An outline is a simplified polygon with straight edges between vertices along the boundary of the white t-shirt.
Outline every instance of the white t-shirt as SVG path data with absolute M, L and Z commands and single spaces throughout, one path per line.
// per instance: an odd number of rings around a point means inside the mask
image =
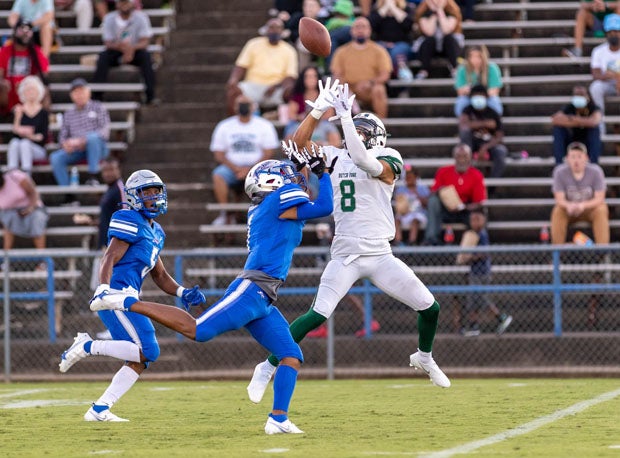
M 237 116 L 232 116 L 221 121 L 216 127 L 212 136 L 210 148 L 212 152 L 219 151 L 225 152 L 227 159 L 237 166 L 251 166 L 257 163 L 261 159 L 264 150 L 275 149 L 279 147 L 279 142 L 276 130 L 272 123 L 258 116 L 253 116 L 248 123 L 242 123 Z
M 594 48 L 591 55 L 591 69 L 597 68 L 604 72 L 608 70 L 616 72 L 620 72 L 620 50 L 616 51 L 610 51 L 608 43 L 604 43 Z

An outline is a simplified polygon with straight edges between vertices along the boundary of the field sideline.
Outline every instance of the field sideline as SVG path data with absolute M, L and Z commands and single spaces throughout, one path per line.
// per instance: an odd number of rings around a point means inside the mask
M 616 379 L 455 379 L 450 390 L 438 389 L 423 379 L 300 381 L 291 407 L 290 418 L 307 434 L 299 435 L 266 436 L 262 429 L 271 405 L 272 394 L 269 390 L 262 404 L 254 405 L 246 397 L 246 382 L 140 382 L 112 409 L 117 415 L 130 419 L 130 423 L 87 423 L 81 419 L 89 404 L 107 387 L 106 383 L 14 383 L 0 386 L 0 448 L 2 457 L 74 457 L 97 456 L 156 457 L 254 457 L 259 456 L 311 457 L 409 456 L 434 458 L 471 455 L 493 457 L 620 457 L 620 381 Z

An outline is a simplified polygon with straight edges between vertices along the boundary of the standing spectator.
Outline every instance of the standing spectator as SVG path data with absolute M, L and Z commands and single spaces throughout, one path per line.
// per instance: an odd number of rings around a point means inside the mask
M 405 185 L 401 185 L 397 186 L 394 192 L 395 216 L 395 223 L 396 231 L 394 242 L 398 244 L 402 244 L 404 236 L 403 232 L 408 230 L 408 236 L 407 243 L 410 245 L 417 245 L 418 233 L 426 227 L 427 219 L 427 214 L 426 209 L 430 192 L 429 187 L 417 181 L 419 174 L 417 169 L 408 164 L 404 166 L 405 174 Z
M 503 85 L 501 71 L 498 65 L 494 62 L 490 62 L 488 50 L 485 45 L 474 45 L 467 48 L 465 55 L 465 61 L 461 64 L 457 68 L 454 86 L 457 92 L 457 99 L 455 105 L 455 114 L 458 118 L 465 107 L 470 104 L 470 92 L 472 87 L 476 85 L 482 85 L 487 88 L 488 98 L 487 102 L 489 107 L 493 108 L 500 116 L 503 114 L 503 106 L 499 96 L 501 89 Z
M 567 146 L 574 141 L 580 142 L 586 145 L 590 162 L 597 163 L 601 152 L 602 146 L 599 127 L 602 117 L 600 108 L 592 101 L 586 87 L 581 85 L 574 85 L 571 102 L 551 116 L 551 120 L 553 127 L 553 151 L 556 164 L 562 163 L 565 155 Z
M 411 50 L 412 38 L 412 31 L 413 21 L 411 11 L 405 0 L 378 0 L 369 17 L 375 40 L 388 51 L 392 60 L 392 64 L 398 79 L 406 81 L 413 81 L 413 75 L 408 65 L 408 61 L 414 56 Z
M 34 248 L 44 249 L 46 245 L 46 238 L 45 234 L 48 217 L 47 212 L 41 200 L 35 184 L 29 175 L 19 170 L 11 170 L 0 174 L 0 221 L 4 229 L 3 244 L 3 250 L 9 250 L 13 248 L 15 236 L 33 239 Z
M 45 95 L 45 88 L 38 76 L 27 76 L 19 85 L 18 94 L 22 104 L 14 106 L 13 139 L 9 142 L 8 151 L 8 169 L 18 168 L 21 162 L 21 169 L 31 176 L 33 161 L 40 161 L 47 158 L 45 147 L 48 135 L 49 112 L 42 106 L 42 101 Z
M 48 59 L 52 48 L 54 29 L 54 5 L 53 0 L 15 0 L 7 21 L 9 26 L 13 28 L 21 21 L 31 23 L 34 34 L 35 41 L 41 45 L 42 52 Z
M 76 26 L 79 31 L 87 31 L 92 27 L 94 14 L 93 1 L 91 0 L 54 0 L 54 5 L 57 10 L 67 10 L 71 9 L 76 15 Z
M 151 105 L 155 100 L 155 74 L 148 46 L 153 35 L 148 15 L 135 9 L 135 0 L 116 0 L 116 11 L 107 14 L 104 18 L 102 26 L 102 37 L 105 48 L 99 55 L 94 76 L 94 82 L 101 83 L 107 81 L 109 69 L 120 64 L 129 64 L 139 67 L 145 86 L 146 103 Z M 96 98 L 101 99 L 101 94 L 97 94 Z
M 603 23 L 606 16 L 613 13 L 620 14 L 620 1 L 616 0 L 582 0 L 575 16 L 574 37 L 574 47 L 569 49 L 563 49 L 562 54 L 567 57 L 574 58 L 582 57 L 583 53 L 583 40 L 587 29 L 591 31 L 595 37 L 604 37 Z
M 462 223 L 469 226 L 469 212 L 482 207 L 482 203 L 487 197 L 483 174 L 471 165 L 472 153 L 470 148 L 467 144 L 461 143 L 453 147 L 452 154 L 456 164 L 439 168 L 435 175 L 434 183 L 431 188 L 432 193 L 429 198 L 428 205 L 428 220 L 425 232 L 424 245 L 440 245 L 441 241 L 442 223 Z M 453 197 L 449 198 L 450 190 Z
M 415 15 L 415 21 L 422 35 L 413 43 L 413 51 L 417 53 L 423 67 L 416 75 L 416 79 L 424 79 L 429 76 L 432 58 L 439 55 L 444 56 L 449 60 L 449 69 L 452 77 L 457 66 L 457 60 L 461 53 L 464 43 L 464 38 L 461 27 L 462 20 L 460 10 L 454 0 L 426 0 L 417 7 Z
M 607 42 L 597 46 L 592 52 L 591 59 L 591 69 L 593 80 L 589 89 L 593 101 L 600 109 L 603 116 L 605 109 L 605 96 L 612 95 L 617 95 L 620 82 L 620 15 L 616 14 L 610 14 L 605 17 L 604 24 L 604 28 L 607 38 Z M 605 135 L 605 124 L 601 119 L 600 128 L 600 134 Z
M 467 144 L 474 153 L 474 158 L 481 160 L 492 160 L 492 165 L 490 177 L 501 177 L 505 168 L 505 164 L 508 153 L 506 146 L 502 144 L 504 133 L 500 115 L 487 104 L 488 97 L 485 86 L 477 85 L 471 89 L 470 105 L 465 108 L 459 118 L 459 135 L 462 143 Z
M 296 51 L 294 47 L 281 39 L 284 26 L 280 19 L 274 18 L 267 21 L 267 36 L 250 39 L 244 46 L 235 63 L 226 85 L 227 107 L 229 115 L 235 113 L 235 105 L 238 95 L 243 94 L 260 107 L 274 107 L 283 103 L 289 96 L 298 75 L 298 60 Z
M 6 120 L 11 114 L 12 109 L 19 101 L 17 89 L 21 81 L 26 77 L 30 75 L 38 76 L 45 85 L 47 85 L 47 76 L 49 69 L 49 60 L 32 41 L 32 25 L 20 19 L 14 26 L 12 40 L 0 49 L 0 116 Z M 49 92 L 46 87 L 46 95 L 42 104 L 48 109 L 50 103 Z
M 595 243 L 600 244 L 608 244 L 610 240 L 609 217 L 609 211 L 605 200 L 606 186 L 604 172 L 598 164 L 588 164 L 588 152 L 585 144 L 574 142 L 568 145 L 565 163 L 556 166 L 553 171 L 553 191 L 555 202 L 551 215 L 551 239 L 553 244 L 565 244 L 569 224 L 580 221 L 585 221 L 591 224 Z
M 54 151 L 50 156 L 50 161 L 57 184 L 63 186 L 69 185 L 68 166 L 86 160 L 88 164 L 89 177 L 85 183 L 89 185 L 99 185 L 98 174 L 100 170 L 100 161 L 107 156 L 109 152 L 106 143 L 109 137 L 110 127 L 110 118 L 107 110 L 102 103 L 91 99 L 91 92 L 85 80 L 78 78 L 71 82 L 70 96 L 75 108 L 70 109 L 64 114 L 63 123 L 58 138 L 61 149 Z
M 356 99 L 365 105 L 369 105 L 373 112 L 380 118 L 385 118 L 388 114 L 388 98 L 385 84 L 389 80 L 392 69 L 391 59 L 387 51 L 381 46 L 370 39 L 372 31 L 369 20 L 363 17 L 358 17 L 354 22 L 351 28 L 351 34 L 353 41 L 337 49 L 331 63 L 331 70 L 333 77 L 338 79 L 343 83 L 348 83 L 351 90 L 356 95 Z
M 254 108 L 252 100 L 244 94 L 237 98 L 235 109 L 236 115 L 225 119 L 218 123 L 213 133 L 210 148 L 218 165 L 213 171 L 214 192 L 217 203 L 224 204 L 228 202 L 228 194 L 231 189 L 242 190 L 248 172 L 257 163 L 272 158 L 279 145 L 278 135 L 272 123 L 258 116 L 252 114 Z M 228 219 L 226 211 L 221 211 L 219 215 L 211 224 L 218 225 L 226 224 Z

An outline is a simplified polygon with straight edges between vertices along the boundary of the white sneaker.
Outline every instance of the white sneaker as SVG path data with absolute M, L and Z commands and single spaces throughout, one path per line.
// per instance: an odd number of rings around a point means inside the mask
M 499 335 L 503 334 L 513 321 L 513 317 L 509 315 L 505 318 L 505 319 L 501 321 L 497 328 L 496 333 Z
M 85 413 L 84 418 L 85 421 L 93 421 L 124 422 L 128 422 L 129 420 L 121 418 L 112 413 L 109 408 L 102 411 L 98 413 L 94 409 L 94 403 L 93 406 Z
M 425 372 L 429 375 L 430 379 L 434 385 L 445 388 L 449 388 L 451 385 L 451 383 L 447 376 L 440 369 L 433 359 L 428 363 L 422 363 L 420 360 L 420 355 L 418 351 L 410 356 L 410 366 L 421 370 Z
M 247 388 L 249 399 L 254 403 L 260 403 L 263 397 L 267 387 L 277 367 L 272 366 L 270 362 L 267 360 L 256 366 L 250 383 Z
M 132 296 L 127 294 L 117 293 L 112 293 L 101 296 L 98 296 L 92 299 L 90 303 L 90 311 L 112 310 L 116 310 L 125 311 L 124 303 L 125 299 Z
M 74 343 L 61 355 L 61 361 L 59 364 L 59 369 L 62 373 L 66 372 L 76 363 L 89 355 L 84 349 L 84 344 L 89 341 L 93 340 L 88 333 L 77 333 L 77 335 L 74 339 Z
M 226 225 L 227 223 L 227 215 L 223 214 L 221 214 L 212 221 L 211 225 L 215 226 L 219 226 Z
M 278 434 L 302 434 L 305 432 L 300 429 L 288 419 L 282 422 L 278 422 L 271 417 L 269 417 L 265 425 L 265 433 L 269 435 Z

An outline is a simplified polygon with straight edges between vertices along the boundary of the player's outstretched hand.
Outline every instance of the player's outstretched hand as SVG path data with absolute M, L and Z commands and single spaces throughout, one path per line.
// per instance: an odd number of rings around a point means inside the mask
M 324 86 L 322 80 L 319 80 L 318 84 L 319 86 L 319 94 L 314 101 L 306 100 L 306 103 L 314 110 L 318 112 L 323 113 L 333 106 L 328 100 L 330 98 L 330 94 L 336 90 L 339 84 L 339 80 L 335 79 L 332 84 L 331 77 L 328 77 L 325 82 Z
M 310 149 L 309 151 L 307 147 L 303 149 L 309 167 L 314 174 L 320 179 L 325 171 L 325 165 L 324 156 L 321 147 L 315 143 L 311 143 Z
M 288 158 L 295 166 L 298 171 L 302 170 L 307 164 L 306 155 L 301 151 L 299 151 L 297 144 L 291 140 L 288 141 L 288 143 L 283 140 L 281 143 L 282 149 L 284 153 Z
M 202 304 L 206 302 L 206 298 L 200 289 L 200 285 L 197 285 L 192 288 L 187 288 L 183 290 L 181 297 L 182 303 L 186 311 L 190 311 L 189 310 L 191 306 L 196 306 Z
M 331 117 L 328 121 L 333 121 L 337 119 L 351 119 L 352 116 L 351 111 L 355 98 L 355 94 L 349 95 L 349 87 L 347 83 L 343 85 L 339 85 L 336 90 L 330 93 L 328 99 L 330 103 L 336 111 L 336 116 Z

